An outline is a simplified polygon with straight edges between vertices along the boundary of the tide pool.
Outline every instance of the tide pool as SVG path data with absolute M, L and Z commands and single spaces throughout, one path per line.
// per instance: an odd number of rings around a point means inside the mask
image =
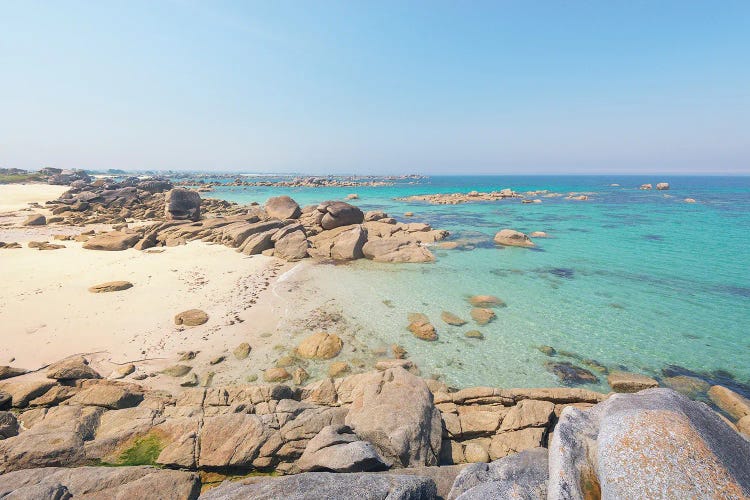
M 613 369 L 622 368 L 659 377 L 670 364 L 698 372 L 721 372 L 715 376 L 734 377 L 740 385 L 750 380 L 750 177 L 614 176 L 507 176 L 503 177 L 433 177 L 414 184 L 402 183 L 386 187 L 311 188 L 221 187 L 209 195 L 246 204 L 286 193 L 303 205 L 357 193 L 360 199 L 350 201 L 365 210 L 382 209 L 402 221 L 423 221 L 451 232 L 450 240 L 471 240 L 476 244 L 472 250 L 433 250 L 438 260 L 432 264 L 393 265 L 361 261 L 345 265 L 308 266 L 302 273 L 321 302 L 334 302 L 358 329 L 357 338 L 371 347 L 396 343 L 403 345 L 425 375 L 438 374 L 451 385 L 533 386 L 551 386 L 561 384 L 545 367 L 545 361 L 569 361 L 589 369 L 577 359 L 559 355 L 551 359 L 537 349 L 544 344 Z M 588 193 L 588 202 L 544 197 L 542 204 L 521 204 L 520 200 L 451 205 L 400 202 L 394 198 L 418 194 L 500 190 L 506 187 L 516 191 L 547 190 L 557 193 Z M 486 326 L 451 327 L 440 321 L 440 312 L 449 311 L 470 321 L 468 296 L 487 293 L 502 298 L 508 307 L 496 310 L 497 319 Z M 536 240 L 536 249 L 495 247 L 490 238 L 502 228 L 547 232 L 551 238 Z M 419 341 L 406 330 L 408 312 L 425 312 L 438 329 L 438 342 Z M 669 181 L 670 191 L 640 191 L 638 185 Z M 468 339 L 463 334 L 469 329 L 481 330 L 485 340 Z M 606 390 L 606 376 L 592 369 L 601 382 L 590 387 Z M 683 202 L 688 197 L 698 200 L 694 205 Z M 413 219 L 402 215 L 414 211 Z

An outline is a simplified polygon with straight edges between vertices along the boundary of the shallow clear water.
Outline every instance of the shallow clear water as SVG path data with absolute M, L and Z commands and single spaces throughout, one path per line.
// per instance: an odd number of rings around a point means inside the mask
M 371 345 L 398 343 L 405 346 L 425 374 L 440 374 L 453 385 L 548 386 L 560 384 L 543 366 L 550 359 L 535 347 L 545 344 L 592 359 L 612 368 L 617 366 L 659 376 L 664 367 L 672 364 L 701 372 L 726 370 L 742 384 L 750 381 L 750 177 L 508 176 L 503 177 L 434 177 L 421 183 L 372 188 L 217 188 L 212 196 L 244 203 L 286 193 L 303 205 L 357 193 L 361 199 L 352 201 L 363 209 L 382 209 L 401 220 L 427 221 L 435 227 L 451 231 L 451 239 L 472 238 L 481 242 L 471 251 L 433 249 L 438 261 L 428 265 L 390 265 L 361 261 L 345 266 L 314 266 L 306 270 L 324 299 L 333 299 L 361 329 L 359 337 Z M 517 200 L 445 206 L 395 201 L 396 197 L 427 193 L 499 190 L 507 187 L 519 191 L 547 189 L 557 193 L 590 192 L 589 202 L 544 197 L 542 204 L 522 204 Z M 443 309 L 468 319 L 470 308 L 465 298 L 475 294 L 493 294 L 503 299 L 509 306 L 497 310 L 497 320 L 480 328 L 485 340 L 466 339 L 463 334 L 476 326 L 448 327 L 438 318 Z M 536 240 L 538 249 L 497 248 L 490 239 L 502 227 L 528 232 L 545 230 L 551 238 Z M 408 312 L 426 312 L 438 329 L 439 341 L 432 343 L 416 340 L 406 329 Z M 640 183 L 671 182 L 670 191 L 639 191 Z M 697 204 L 683 203 L 685 197 L 696 198 Z M 402 216 L 407 210 L 415 213 L 413 220 Z

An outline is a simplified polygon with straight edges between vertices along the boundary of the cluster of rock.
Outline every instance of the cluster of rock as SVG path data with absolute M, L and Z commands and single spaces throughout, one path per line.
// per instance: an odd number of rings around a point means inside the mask
M 669 190 L 670 188 L 670 184 L 665 182 L 661 182 L 656 184 L 656 189 L 659 190 Z M 645 184 L 642 184 L 639 189 L 642 190 L 651 190 L 655 187 L 651 184 L 649 183 Z
M 23 370 L 2 368 L 0 388 L 0 497 L 13 493 L 15 498 L 68 498 L 86 494 L 109 494 L 120 499 L 135 491 L 142 498 L 198 498 L 203 477 L 264 471 L 297 475 L 278 478 L 253 475 L 243 480 L 227 482 L 205 492 L 202 498 L 370 498 L 377 497 L 398 498 L 508 498 L 509 491 L 521 498 L 601 498 L 665 497 L 676 492 L 680 498 L 742 498 L 750 493 L 750 443 L 710 408 L 667 389 L 650 389 L 634 394 L 607 395 L 575 388 L 527 389 L 470 388 L 454 391 L 438 381 L 422 379 L 397 366 L 337 379 L 324 379 L 297 390 L 282 384 L 192 388 L 177 394 L 145 390 L 137 384 L 104 379 L 80 356 L 49 366 L 46 379 L 21 377 Z M 725 396 L 736 416 L 750 414 L 750 402 L 729 391 Z M 468 467 L 449 467 L 472 462 Z
M 167 221 L 159 224 L 98 234 L 84 242 L 84 248 L 114 250 L 129 248 L 145 249 L 156 246 L 175 246 L 194 240 L 224 244 L 246 255 L 264 254 L 271 255 L 290 261 L 295 261 L 308 257 L 337 261 L 365 258 L 380 262 L 431 262 L 435 257 L 425 245 L 443 239 L 449 234 L 445 231 L 434 230 L 426 223 L 400 223 L 381 212 L 374 211 L 364 214 L 358 207 L 339 201 L 330 201 L 302 208 L 293 200 L 286 196 L 269 199 L 265 207 L 255 206 L 246 207 L 243 214 L 195 220 L 200 212 L 200 199 L 196 192 L 175 188 L 167 193 L 166 198 L 173 201 L 165 205 Z
M 297 177 L 286 180 L 248 180 L 254 178 L 235 178 L 232 182 L 222 183 L 213 182 L 207 183 L 200 183 L 202 188 L 208 187 L 225 186 L 266 187 L 302 187 L 309 188 L 332 187 L 377 187 L 392 186 L 395 182 L 383 180 L 375 180 L 356 177 L 346 177 L 342 178 L 334 177 Z M 177 185 L 190 186 L 196 186 L 195 180 L 187 180 L 185 181 L 177 182 Z
M 510 189 L 503 189 L 499 191 L 485 192 L 472 191 L 468 193 L 444 193 L 408 196 L 409 197 L 396 198 L 400 201 L 413 202 L 425 202 L 433 204 L 448 205 L 452 205 L 472 202 L 489 201 L 496 201 L 506 199 L 520 199 L 524 197 L 522 194 L 517 193 Z

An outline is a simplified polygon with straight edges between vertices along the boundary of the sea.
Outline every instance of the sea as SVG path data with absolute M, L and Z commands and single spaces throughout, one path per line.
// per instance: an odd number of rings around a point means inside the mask
M 304 265 L 301 294 L 308 292 L 322 303 L 334 304 L 355 327 L 358 338 L 369 345 L 403 345 L 424 374 L 439 377 L 452 386 L 546 387 L 566 384 L 550 370 L 554 363 L 568 362 L 590 370 L 599 380 L 583 386 L 607 391 L 606 371 L 627 370 L 659 378 L 681 374 L 696 375 L 712 383 L 723 383 L 748 395 L 750 384 L 750 177 L 609 175 L 605 176 L 443 176 L 398 180 L 393 186 L 304 188 L 218 186 L 210 196 L 240 203 L 263 202 L 271 196 L 289 195 L 302 206 L 328 200 L 342 200 L 354 192 L 359 198 L 349 201 L 364 210 L 383 210 L 402 222 L 420 221 L 450 232 L 449 240 L 469 243 L 459 250 L 432 249 L 437 261 L 430 264 L 380 264 L 362 260 L 343 265 Z M 585 194 L 588 201 L 538 195 L 541 203 L 523 204 L 516 199 L 451 205 L 398 201 L 410 195 L 498 190 L 507 188 L 517 192 L 538 191 Z M 481 327 L 471 324 L 467 298 L 476 294 L 498 296 L 507 304 L 490 324 Z M 491 237 L 504 227 L 524 232 L 545 231 L 549 237 L 535 240 L 535 249 L 496 246 Z M 437 328 L 439 339 L 431 343 L 414 338 L 406 329 L 410 312 L 425 313 Z M 465 327 L 448 326 L 439 319 L 444 310 L 469 320 Z M 670 190 L 639 190 L 640 184 L 669 182 Z M 469 329 L 481 330 L 484 340 L 465 337 Z M 553 347 L 558 355 L 544 354 L 542 346 Z

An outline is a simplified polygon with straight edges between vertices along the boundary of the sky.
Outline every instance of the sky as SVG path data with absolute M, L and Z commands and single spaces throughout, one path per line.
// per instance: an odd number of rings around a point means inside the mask
M 0 166 L 31 169 L 43 167 L 241 171 L 245 172 L 489 174 L 570 173 L 750 173 L 750 3 L 746 1 L 440 1 L 334 1 L 47 0 L 0 0 Z

